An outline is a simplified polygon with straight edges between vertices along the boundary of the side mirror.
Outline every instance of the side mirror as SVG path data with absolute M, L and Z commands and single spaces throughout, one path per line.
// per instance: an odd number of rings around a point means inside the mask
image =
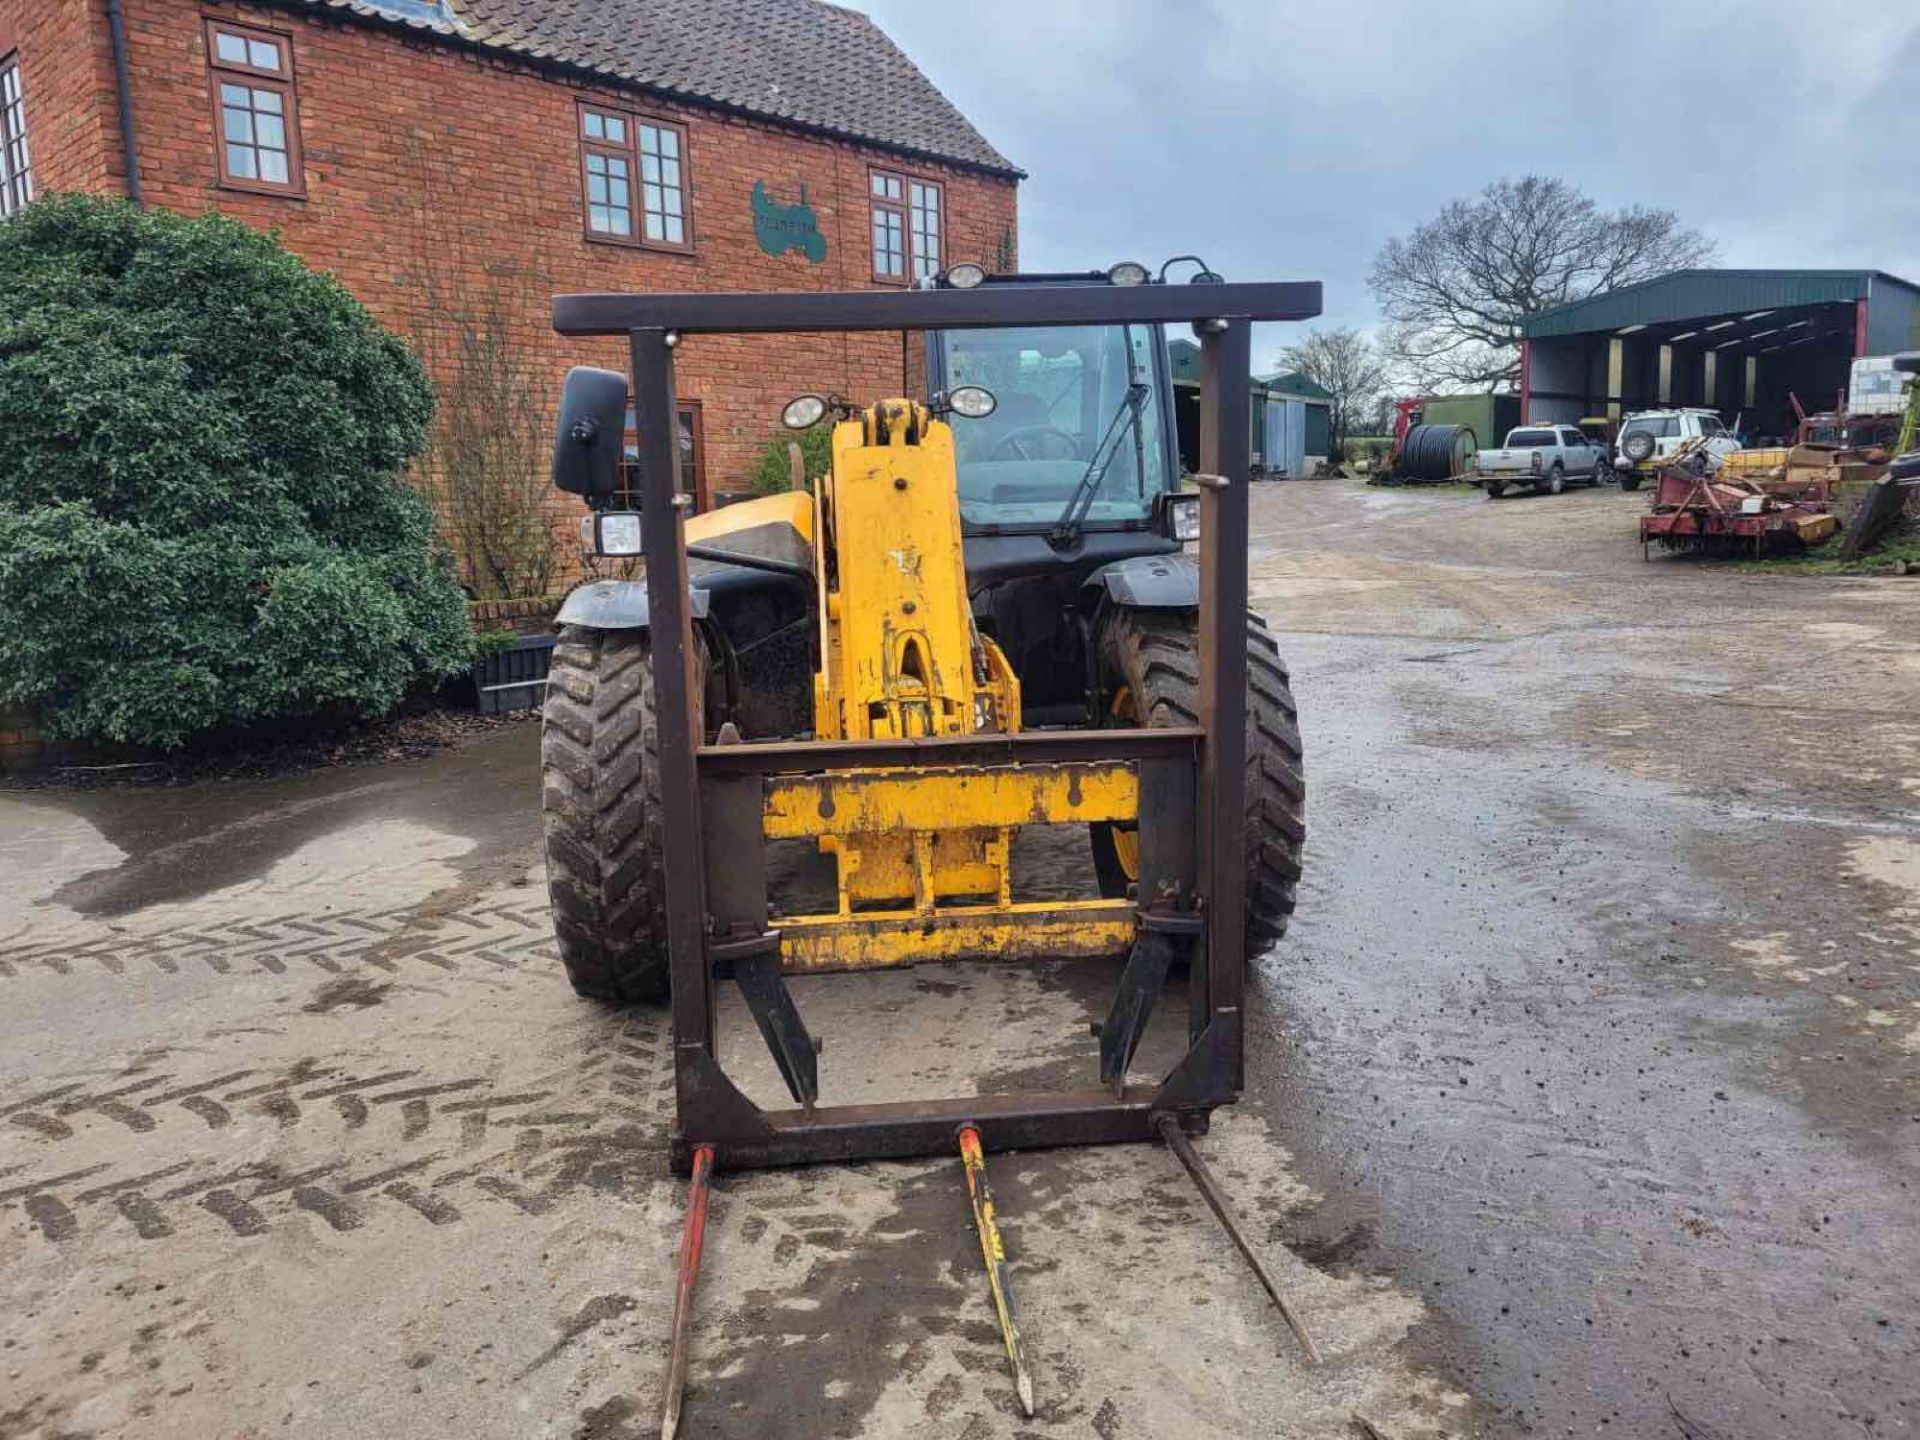
M 561 491 L 594 499 L 612 496 L 619 489 L 619 474 L 629 390 L 627 377 L 619 373 L 590 367 L 574 367 L 566 377 L 560 408 L 552 468 L 553 483 Z

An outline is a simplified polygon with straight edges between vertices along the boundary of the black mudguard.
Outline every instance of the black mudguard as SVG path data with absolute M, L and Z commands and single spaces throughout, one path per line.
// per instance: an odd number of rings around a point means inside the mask
M 1198 610 L 1200 601 L 1199 572 L 1196 560 L 1185 552 L 1166 555 L 1136 556 L 1114 562 L 1090 573 L 1082 583 L 1080 594 L 1083 608 L 1091 608 L 1101 602 L 1130 609 Z
M 645 629 L 649 627 L 650 609 L 645 580 L 600 580 L 577 587 L 566 598 L 554 621 L 556 626 L 578 626 L 602 630 L 624 630 Z M 710 596 L 703 587 L 690 587 L 692 615 L 697 622 L 707 620 L 710 608 Z

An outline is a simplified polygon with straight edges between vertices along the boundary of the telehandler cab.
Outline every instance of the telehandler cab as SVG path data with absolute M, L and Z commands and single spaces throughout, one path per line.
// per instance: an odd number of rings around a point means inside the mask
M 1017 1393 L 1027 1415 L 1036 1407 L 984 1165 L 991 1150 L 1160 1139 L 1179 1156 L 1307 1349 L 1316 1353 L 1187 1137 L 1242 1088 L 1244 958 L 1286 928 L 1303 840 L 1300 746 L 1286 672 L 1262 623 L 1247 610 L 1251 323 L 1309 318 L 1320 310 L 1319 284 L 1168 283 L 1129 263 L 1102 274 L 991 277 L 964 265 L 913 291 L 559 296 L 556 330 L 629 337 L 638 485 L 622 480 L 629 378 L 589 368 L 568 375 L 553 465 L 558 487 L 585 497 L 596 551 L 644 560 L 644 579 L 599 580 L 572 593 L 561 610 L 542 737 L 546 847 L 559 950 L 577 991 L 610 1000 L 671 998 L 676 1105 L 671 1158 L 692 1177 L 661 1434 L 677 1430 L 709 1181 L 716 1169 L 959 1152 Z M 821 1105 L 818 1054 L 786 977 L 961 959 L 1004 962 L 1126 955 L 1097 1043 L 1097 1089 Z M 928 398 L 796 397 L 782 418 L 795 429 L 832 420 L 830 470 L 815 484 L 692 517 L 679 490 L 674 350 L 706 333 L 925 332 Z M 1099 894 L 1065 901 L 1024 896 L 1010 857 L 1017 830 L 1066 823 L 1090 827 Z M 734 981 L 798 1109 L 764 1110 L 720 1066 L 715 984 Z M 1164 323 L 1190 323 L 1202 345 L 1201 466 L 1190 490 L 1178 476 Z M 775 840 L 810 840 L 835 861 L 835 904 L 814 913 L 778 913 L 770 903 L 766 849 Z M 1174 965 L 1186 964 L 1186 1052 L 1160 1081 L 1130 1084 L 1129 1065 Z

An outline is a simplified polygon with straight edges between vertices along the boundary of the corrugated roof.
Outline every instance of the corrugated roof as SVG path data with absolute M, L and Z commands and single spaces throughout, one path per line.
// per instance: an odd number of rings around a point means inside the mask
M 1867 299 L 1876 282 L 1920 293 L 1911 283 L 1884 272 L 1861 270 L 1778 270 L 1688 269 L 1598 294 L 1530 317 L 1521 328 L 1527 339 L 1617 330 L 1632 325 L 1650 325 L 1763 310 Z
M 861 13 L 820 0 L 377 0 L 269 0 L 294 9 L 328 12 L 574 69 L 656 93 L 1016 178 L 1025 174 L 998 152 L 875 23 Z

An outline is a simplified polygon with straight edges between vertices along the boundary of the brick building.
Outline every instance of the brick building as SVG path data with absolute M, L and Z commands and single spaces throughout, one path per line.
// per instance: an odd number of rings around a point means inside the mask
M 145 204 L 194 214 L 212 208 L 278 233 L 313 266 L 333 271 L 390 327 L 414 340 L 444 386 L 464 336 L 487 335 L 550 406 L 563 367 L 577 362 L 625 366 L 617 344 L 561 340 L 549 330 L 548 298 L 564 291 L 842 288 L 905 283 L 961 258 L 1010 264 L 1015 250 L 1017 171 L 866 17 L 816 0 L 0 0 L 0 215 L 40 192 L 132 193 Z M 803 388 L 867 395 L 900 389 L 904 346 L 898 336 L 761 339 L 694 338 L 680 352 L 684 446 L 702 497 L 739 480 L 774 436 L 780 404 Z

